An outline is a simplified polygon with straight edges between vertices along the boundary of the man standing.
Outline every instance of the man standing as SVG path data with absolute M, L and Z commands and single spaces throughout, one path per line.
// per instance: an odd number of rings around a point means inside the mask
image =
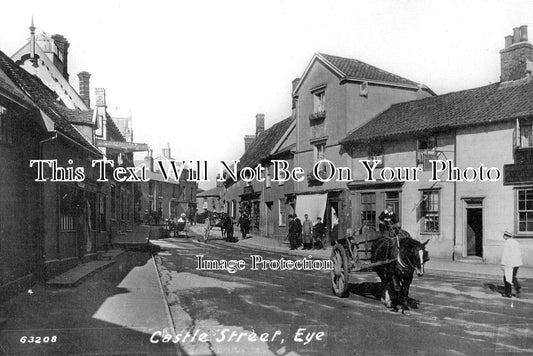
M 250 224 L 250 220 L 249 220 L 247 215 L 246 212 L 243 212 L 239 219 L 237 223 L 237 226 L 240 226 L 242 237 L 245 240 L 249 231 Z
M 522 263 L 520 247 L 519 243 L 514 239 L 511 233 L 506 230 L 503 234 L 504 241 L 503 252 L 501 261 L 504 271 L 504 279 L 505 291 L 503 297 L 512 298 L 512 286 L 514 286 L 518 297 L 520 294 L 520 286 L 516 278 L 519 267 Z
M 317 221 L 313 229 L 313 233 L 315 240 L 315 245 L 324 249 L 326 248 L 325 233 L 325 227 L 322 221 L 321 217 L 317 217 Z
M 304 221 L 302 225 L 303 245 L 303 249 L 311 249 L 312 247 L 312 232 L 313 226 L 312 222 L 308 218 L 308 214 L 304 214 Z
M 296 214 L 293 215 L 294 225 L 294 230 L 296 237 L 296 248 L 300 247 L 302 244 L 301 236 L 302 230 L 302 225 L 301 221 L 297 216 Z
M 296 249 L 298 246 L 297 237 L 298 239 L 297 232 L 297 228 L 295 220 L 293 215 L 289 213 L 288 217 L 289 221 L 288 235 L 289 237 L 290 249 L 292 250 Z

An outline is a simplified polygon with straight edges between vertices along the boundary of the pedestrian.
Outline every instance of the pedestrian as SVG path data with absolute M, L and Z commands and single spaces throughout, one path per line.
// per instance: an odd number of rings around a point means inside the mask
M 501 262 L 504 272 L 504 282 L 505 290 L 503 296 L 508 298 L 512 298 L 512 287 L 514 286 L 516 292 L 516 296 L 519 296 L 521 288 L 517 278 L 518 269 L 522 264 L 521 252 L 519 243 L 514 239 L 512 234 L 509 231 L 505 230 L 503 234 L 504 241 L 503 252 Z
M 227 214 L 224 222 L 224 226 L 226 231 L 226 240 L 230 242 L 236 242 L 239 240 L 238 239 L 234 237 L 234 234 L 233 219 L 228 215 Z
M 317 221 L 313 228 L 313 236 L 315 240 L 315 247 L 325 249 L 326 247 L 326 240 L 325 227 L 322 221 L 321 217 L 317 217 Z
M 303 249 L 305 250 L 313 248 L 312 247 L 312 234 L 313 226 L 312 221 L 308 219 L 308 214 L 304 214 L 304 220 L 302 226 L 303 245 Z
M 296 231 L 295 222 L 294 218 L 292 214 L 289 214 L 288 217 L 289 222 L 288 225 L 289 225 L 288 232 L 289 241 L 290 245 L 290 249 L 293 250 L 297 248 L 297 236 Z
M 245 239 L 247 238 L 247 234 L 249 233 L 250 221 L 247 216 L 246 212 L 243 212 L 239 218 L 237 224 L 237 226 L 240 226 L 241 234 L 242 234 L 242 238 Z
M 301 221 L 297 216 L 295 213 L 293 216 L 295 233 L 296 239 L 296 246 L 297 248 L 301 246 L 302 246 L 302 241 L 301 237 L 302 229 L 302 225 Z

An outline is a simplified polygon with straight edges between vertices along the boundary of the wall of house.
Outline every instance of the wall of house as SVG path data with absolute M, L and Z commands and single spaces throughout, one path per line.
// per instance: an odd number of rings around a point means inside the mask
M 47 181 L 42 184 L 44 195 L 44 234 L 45 278 L 50 278 L 67 270 L 82 261 L 95 258 L 97 249 L 108 243 L 109 217 L 105 217 L 106 223 L 105 229 L 101 222 L 100 211 L 100 198 L 106 195 L 106 211 L 110 212 L 110 199 L 107 193 L 107 185 L 98 185 L 96 181 L 98 174 L 97 170 L 91 167 L 92 157 L 84 150 L 59 138 L 48 142 L 43 145 L 43 158 L 56 160 L 59 167 L 84 167 L 85 177 L 83 182 L 75 182 L 59 183 Z M 81 233 L 82 226 L 91 217 L 91 221 L 88 238 Z M 65 222 L 65 216 L 72 216 L 70 224 Z M 87 200 L 89 204 L 90 212 L 87 212 Z M 50 169 L 46 169 L 48 178 Z M 87 214 L 85 220 L 82 215 Z M 69 164 L 69 160 L 74 161 Z
M 0 300 L 30 286 L 38 275 L 41 266 L 40 253 L 40 217 L 39 186 L 34 181 L 34 170 L 29 168 L 29 160 L 38 158 L 38 143 L 43 137 L 42 131 L 35 123 L 30 114 L 0 97 L 0 104 L 9 111 L 15 112 L 13 137 L 15 140 L 13 144 L 0 142 L 0 166 L 8 169 L 0 169 Z
M 456 254 L 463 257 L 466 253 L 466 217 L 465 213 L 466 203 L 465 198 L 482 198 L 483 216 L 483 258 L 490 263 L 500 263 L 503 242 L 502 235 L 506 229 L 516 234 L 516 187 L 510 186 L 503 186 L 503 178 L 497 182 L 488 182 L 475 184 L 467 182 L 461 182 L 457 184 L 457 206 L 456 229 L 457 239 Z M 497 167 L 503 174 L 503 165 L 513 163 L 513 134 L 516 123 L 510 122 L 476 128 L 462 129 L 457 132 L 457 147 L 459 153 L 457 163 L 458 167 L 477 167 L 482 163 L 487 167 Z M 524 265 L 533 266 L 533 237 L 517 239 L 521 246 Z
M 376 218 L 385 208 L 385 200 L 386 192 L 398 191 L 400 198 L 400 211 L 399 216 L 402 228 L 410 233 L 413 237 L 422 241 L 430 240 L 427 248 L 431 256 L 446 258 L 451 258 L 453 250 L 454 238 L 454 185 L 443 181 L 439 182 L 430 182 L 431 171 L 423 171 L 418 173 L 418 181 L 401 183 L 395 185 L 383 184 L 385 182 L 361 182 L 367 178 L 366 171 L 359 160 L 368 158 L 367 148 L 363 146 L 358 149 L 354 149 L 353 153 L 352 170 L 354 174 L 354 180 L 361 183 L 358 188 L 351 191 L 352 217 L 352 229 L 356 231 L 361 227 L 361 193 L 376 193 Z M 386 142 L 382 145 L 384 149 L 383 162 L 384 166 L 392 168 L 399 167 L 423 167 L 417 164 L 417 141 L 413 139 L 400 140 Z M 439 219 L 440 231 L 436 233 L 424 233 L 424 223 L 422 203 L 422 195 L 424 190 L 435 190 L 439 192 Z M 455 140 L 453 133 L 437 134 L 437 151 L 441 152 L 437 158 L 455 160 L 454 152 Z M 377 167 L 375 177 L 379 181 L 379 172 L 383 169 Z
M 261 223 L 261 231 L 262 235 L 278 239 L 279 240 L 284 240 L 288 234 L 288 215 L 293 213 L 290 196 L 294 191 L 294 180 L 290 180 L 279 185 L 279 182 L 271 182 L 268 188 L 264 182 L 264 195 L 262 200 L 262 204 L 265 212 L 262 216 Z M 291 157 L 278 158 L 280 159 L 284 159 L 288 162 L 290 167 L 293 167 L 293 161 Z M 272 177 L 272 167 L 269 167 L 270 171 Z M 282 216 L 280 218 L 280 211 Z

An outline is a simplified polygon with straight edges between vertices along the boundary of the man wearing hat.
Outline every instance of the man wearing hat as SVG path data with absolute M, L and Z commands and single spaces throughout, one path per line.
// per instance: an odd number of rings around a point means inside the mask
M 503 247 L 503 252 L 501 261 L 504 271 L 504 279 L 505 291 L 503 297 L 512 298 L 512 286 L 514 286 L 518 297 L 520 293 L 520 286 L 516 278 L 519 267 L 522 263 L 520 247 L 519 243 L 513 237 L 512 233 L 506 230 L 504 231 L 503 236 L 505 241 Z

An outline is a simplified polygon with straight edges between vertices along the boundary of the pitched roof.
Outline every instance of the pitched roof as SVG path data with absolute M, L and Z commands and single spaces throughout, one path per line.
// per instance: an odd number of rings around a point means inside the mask
M 354 78 L 371 81 L 375 81 L 398 84 L 413 86 L 418 86 L 419 84 L 415 82 L 386 71 L 356 59 L 340 57 L 322 53 L 318 53 L 317 55 L 323 58 L 342 73 L 346 78 Z
M 35 104 L 42 111 L 54 122 L 54 128 L 58 131 L 80 144 L 84 147 L 95 153 L 101 152 L 97 148 L 85 139 L 82 135 L 69 121 L 64 110 L 70 110 L 61 105 L 56 94 L 51 90 L 38 78 L 30 74 L 14 62 L 4 53 L 0 50 L 0 70 L 4 72 L 14 84 L 26 94 Z
M 487 124 L 533 115 L 533 80 L 526 79 L 519 81 L 493 84 L 477 88 L 406 102 L 395 104 L 361 127 L 352 131 L 342 140 L 342 144 L 361 142 L 377 139 L 391 138 L 397 136 L 420 133 L 441 131 L 449 129 Z
M 254 167 L 264 159 L 268 157 L 275 146 L 283 136 L 291 125 L 294 120 L 292 116 L 291 116 L 275 124 L 268 129 L 262 132 L 253 142 L 246 152 L 240 157 L 239 168 L 250 167 Z
M 219 186 L 213 188 L 203 192 L 197 194 L 196 196 L 200 198 L 207 197 L 220 197 L 223 189 L 223 187 Z

